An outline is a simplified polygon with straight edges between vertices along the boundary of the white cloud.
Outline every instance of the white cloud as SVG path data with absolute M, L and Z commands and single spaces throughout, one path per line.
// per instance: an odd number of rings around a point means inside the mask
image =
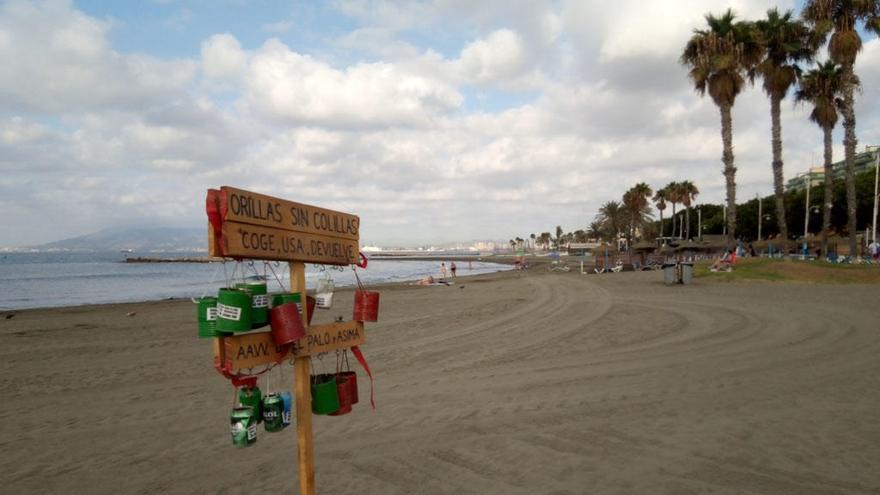
M 201 44 L 202 69 L 207 77 L 224 80 L 237 81 L 241 79 L 247 68 L 247 56 L 236 38 L 229 34 L 218 34 L 212 36 Z
M 21 110 L 60 114 L 71 113 L 110 106 L 134 108 L 172 96 L 190 82 L 194 74 L 194 64 L 186 61 L 160 59 L 148 56 L 124 56 L 111 49 L 106 38 L 109 25 L 74 10 L 68 1 L 27 2 L 14 0 L 0 6 L 0 58 L 0 98 L 8 105 Z
M 387 63 L 362 63 L 340 70 L 310 56 L 297 53 L 275 39 L 268 41 L 252 55 L 246 78 L 245 99 L 254 110 L 275 120 L 292 124 L 352 126 L 389 125 L 424 125 L 436 116 L 455 110 L 462 103 L 462 97 L 455 88 L 441 81 L 406 72 L 396 65 Z
M 525 50 L 522 38 L 516 33 L 507 29 L 502 29 L 494 32 L 485 38 L 479 39 L 467 45 L 461 52 L 460 58 L 455 63 L 466 79 L 479 83 L 490 83 L 513 78 L 522 74 L 526 67 Z
M 46 127 L 33 122 L 29 122 L 18 116 L 8 118 L 5 122 L 0 122 L 0 144 L 15 146 L 35 141 L 47 136 L 49 133 Z

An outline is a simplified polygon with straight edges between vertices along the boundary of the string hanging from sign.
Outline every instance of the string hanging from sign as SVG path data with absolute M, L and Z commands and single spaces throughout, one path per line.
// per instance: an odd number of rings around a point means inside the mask
M 273 276 L 278 283 L 280 288 L 282 292 L 288 292 L 287 288 L 284 285 L 281 279 L 275 271 L 270 262 L 266 261 L 264 263 L 267 268 L 272 272 Z M 276 261 L 275 265 L 280 267 L 280 263 Z
M 220 270 L 221 266 L 225 266 L 225 260 L 218 264 L 214 271 L 208 284 L 204 286 L 204 289 L 201 295 L 198 299 L 203 299 L 207 294 L 209 287 L 212 287 Z M 191 298 L 192 303 L 198 303 L 198 300 L 195 298 Z

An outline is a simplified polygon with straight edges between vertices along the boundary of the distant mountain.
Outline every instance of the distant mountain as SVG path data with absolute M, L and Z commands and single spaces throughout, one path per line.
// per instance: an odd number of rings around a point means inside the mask
M 130 250 L 135 251 L 202 251 L 207 249 L 207 233 L 205 228 L 182 228 L 152 227 L 150 228 L 115 228 L 107 229 L 94 233 L 35 246 L 33 248 L 40 250 L 104 251 Z

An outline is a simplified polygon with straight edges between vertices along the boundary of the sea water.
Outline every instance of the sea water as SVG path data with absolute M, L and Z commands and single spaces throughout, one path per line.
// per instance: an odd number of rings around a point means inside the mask
M 0 310 L 155 300 L 170 298 L 195 298 L 216 293 L 217 289 L 246 277 L 257 275 L 266 276 L 270 292 L 289 288 L 289 269 L 286 263 L 243 262 L 185 263 L 124 263 L 126 257 L 174 258 L 201 257 L 205 253 L 125 253 L 42 252 L 38 253 L 0 253 Z M 414 281 L 429 275 L 440 277 L 440 261 L 408 260 L 370 260 L 367 269 L 357 269 L 358 276 L 365 286 L 380 283 Z M 307 288 L 314 289 L 319 278 L 331 277 L 337 287 L 355 286 L 356 282 L 351 266 L 340 270 L 330 266 L 324 267 L 308 264 L 306 274 Z M 512 267 L 493 263 L 457 261 L 458 275 L 472 275 L 506 270 Z

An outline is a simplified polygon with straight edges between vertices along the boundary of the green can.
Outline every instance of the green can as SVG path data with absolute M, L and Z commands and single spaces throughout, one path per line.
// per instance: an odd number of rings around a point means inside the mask
M 251 321 L 252 328 L 258 328 L 267 325 L 269 321 L 269 316 L 268 312 L 269 306 L 269 298 L 267 289 L 267 285 L 264 279 L 260 277 L 245 281 L 245 282 L 236 284 L 234 288 L 247 291 L 251 297 L 251 306 L 252 308 Z
M 210 338 L 220 336 L 217 330 L 217 297 L 203 297 L 197 302 L 198 336 L 201 338 Z
M 251 331 L 252 323 L 252 303 L 250 294 L 245 290 L 224 288 L 219 291 L 217 306 L 217 331 L 237 333 Z
M 257 387 L 242 387 L 239 391 L 239 403 L 244 407 L 249 407 L 253 409 L 255 422 L 258 423 L 262 421 L 262 398 L 260 389 Z
M 340 407 L 336 378 L 336 374 L 322 374 L 311 377 L 312 411 L 315 414 L 326 415 L 338 411 Z
M 302 307 L 300 301 L 300 293 L 280 293 L 272 295 L 272 307 L 276 307 L 291 302 L 296 303 L 298 312 L 302 313 Z
M 249 446 L 256 442 L 257 438 L 257 430 L 255 416 L 253 408 L 249 407 L 240 407 L 232 409 L 231 418 L 231 431 L 233 446 L 240 448 Z
M 262 417 L 265 430 L 269 432 L 275 432 L 280 431 L 284 428 L 283 417 L 284 404 L 280 395 L 276 393 L 270 393 L 263 399 L 262 408 Z

